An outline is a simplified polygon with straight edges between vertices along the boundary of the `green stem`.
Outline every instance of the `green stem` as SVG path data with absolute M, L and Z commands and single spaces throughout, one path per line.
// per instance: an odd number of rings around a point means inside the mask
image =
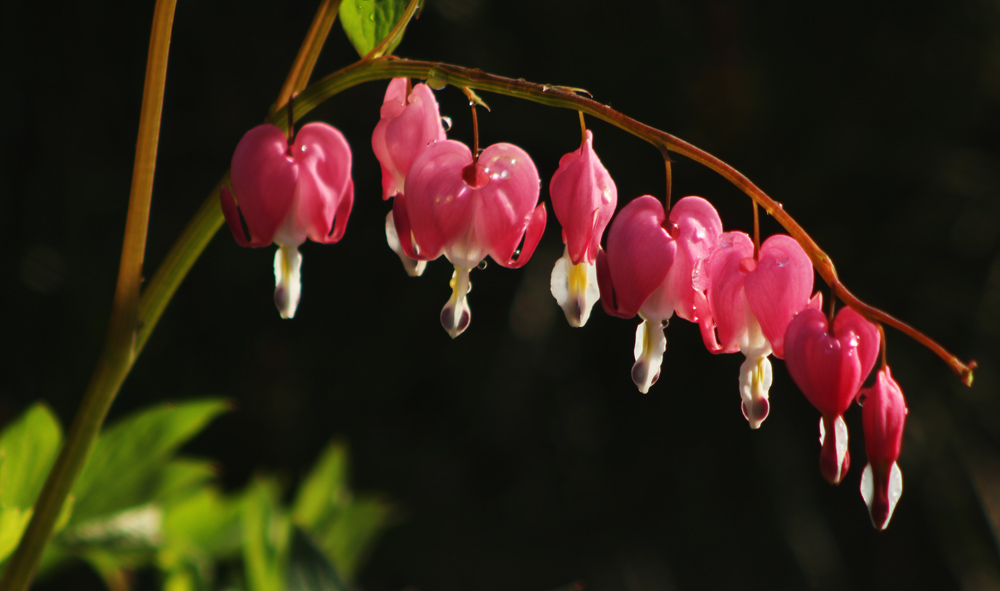
M 0 590 L 22 591 L 30 584 L 63 506 L 93 447 L 107 412 L 134 361 L 140 289 L 166 77 L 167 62 L 176 0 L 157 0 L 153 19 L 132 183 L 118 280 L 103 351 L 62 449 L 48 477 L 36 503 L 31 521 L 0 582 Z

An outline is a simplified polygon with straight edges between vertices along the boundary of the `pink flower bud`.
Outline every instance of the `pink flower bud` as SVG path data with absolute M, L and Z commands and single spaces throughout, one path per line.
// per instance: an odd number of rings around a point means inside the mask
M 875 384 L 870 388 L 861 391 L 859 399 L 863 399 L 862 416 L 866 450 L 869 462 L 864 469 L 861 481 L 861 494 L 868 508 L 873 526 L 881 531 L 887 527 L 902 492 L 902 475 L 897 463 L 900 452 L 903 431 L 907 410 L 903 394 L 897 382 L 893 379 L 889 368 L 886 367 L 878 372 Z
M 275 243 L 280 247 L 275 259 L 277 286 L 275 297 L 281 316 L 293 318 L 299 299 L 299 268 L 302 260 L 296 249 L 307 237 L 316 242 L 331 244 L 340 240 L 343 235 L 353 203 L 354 186 L 351 177 L 352 158 L 349 146 L 341 133 L 325 123 L 311 123 L 302 127 L 291 142 L 277 126 L 266 124 L 255 127 L 244 135 L 234 153 L 231 168 L 232 193 L 223 185 L 220 195 L 222 209 L 228 225 L 236 241 L 243 246 L 260 247 Z M 241 217 L 249 232 L 249 238 L 244 234 Z
M 552 272 L 550 285 L 552 293 L 572 326 L 583 326 L 589 317 L 590 310 L 599 297 L 595 265 L 602 235 L 612 216 L 617 204 L 617 190 L 613 180 L 593 151 L 593 134 L 587 129 L 586 139 L 579 149 L 563 156 L 550 184 L 552 207 L 563 228 L 562 237 L 566 246 L 564 256 L 557 261 Z
M 417 84 L 407 96 L 407 78 L 397 78 L 390 81 L 381 110 L 381 118 L 374 131 L 372 139 L 373 150 L 381 166 L 382 173 L 383 199 L 388 199 L 403 191 L 405 178 L 415 158 L 431 143 L 445 139 L 445 131 L 443 127 L 438 104 L 431 89 L 425 84 Z

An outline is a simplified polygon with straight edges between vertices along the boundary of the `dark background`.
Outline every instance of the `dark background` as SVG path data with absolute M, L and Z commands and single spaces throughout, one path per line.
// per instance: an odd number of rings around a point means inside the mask
M 1000 589 L 996 529 L 1000 524 L 1000 401 L 996 366 L 1000 328 L 1000 4 L 985 1 L 841 4 L 794 2 L 652 2 L 431 0 L 396 52 L 402 56 L 451 62 L 528 80 L 586 88 L 596 99 L 723 157 L 784 205 L 834 258 L 845 283 L 861 297 L 916 325 L 961 356 L 981 362 L 975 387 L 967 390 L 935 356 L 896 332 L 889 332 L 889 361 L 910 405 L 901 461 L 906 488 L 888 532 L 873 532 L 857 488 L 865 458 L 858 410 L 850 412 L 852 468 L 841 487 L 829 487 L 818 473 L 817 415 L 776 362 L 771 415 L 760 432 L 751 432 L 739 411 L 736 374 L 742 357 L 708 355 L 693 324 L 673 322 L 661 381 L 644 397 L 629 380 L 635 322 L 610 318 L 597 309 L 586 329 L 570 329 L 548 293 L 548 275 L 562 248 L 554 215 L 533 260 L 519 272 L 491 264 L 473 274 L 472 327 L 455 342 L 438 325 L 451 270 L 442 258 L 421 279 L 409 279 L 385 244 L 379 170 L 369 144 L 386 84 L 372 83 L 337 96 L 309 115 L 340 127 L 354 148 L 355 209 L 343 242 L 334 246 L 304 245 L 303 299 L 295 321 L 281 321 L 273 305 L 272 249 L 240 249 L 223 228 L 179 291 L 120 394 L 111 417 L 164 400 L 223 395 L 237 406 L 185 449 L 218 460 L 227 489 L 240 489 L 256 470 L 279 474 L 292 490 L 328 440 L 337 436 L 351 442 L 355 488 L 382 492 L 398 503 L 398 522 L 378 544 L 359 580 L 363 590 L 550 590 L 581 581 L 592 590 L 747 589 Z M 0 216 L 4 253 L 0 423 L 39 399 L 48 401 L 65 424 L 71 419 L 103 340 L 121 245 L 153 2 L 4 3 L 0 10 L 0 147 Z M 313 2 L 180 2 L 176 16 L 147 255 L 149 275 L 226 168 L 241 134 L 264 119 L 313 15 Z M 482 142 L 516 142 L 531 153 L 543 178 L 543 200 L 559 157 L 579 145 L 577 114 L 484 94 L 493 112 L 479 112 Z M 659 155 L 644 142 L 592 120 L 596 149 L 618 184 L 620 202 L 664 189 Z M 697 193 L 716 203 L 727 229 L 751 229 L 750 200 L 701 166 L 681 159 L 675 166 L 675 197 Z M 452 87 L 436 94 L 458 140 L 472 139 L 465 98 Z M 322 76 L 357 58 L 336 24 L 316 72 Z M 85 588 L 97 579 L 80 567 L 39 589 Z

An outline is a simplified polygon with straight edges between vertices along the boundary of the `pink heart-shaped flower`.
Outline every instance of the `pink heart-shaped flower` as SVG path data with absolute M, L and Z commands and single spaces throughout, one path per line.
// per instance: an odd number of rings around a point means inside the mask
M 536 168 L 526 152 L 510 144 L 496 144 L 484 149 L 475 165 L 469 147 L 457 141 L 445 140 L 429 145 L 415 160 L 406 179 L 404 194 L 396 199 L 393 209 L 397 233 L 400 243 L 407 255 L 420 260 L 432 260 L 444 253 L 455 266 L 471 269 L 488 255 L 503 266 L 519 268 L 528 261 L 542 235 L 546 218 L 544 205 L 536 206 L 540 190 L 540 180 Z M 524 243 L 519 256 L 513 258 L 523 237 Z
M 221 205 L 228 224 L 237 242 L 245 246 L 261 247 L 274 242 L 287 246 L 298 246 L 307 238 L 320 243 L 336 243 L 343 235 L 353 203 L 354 186 L 350 175 L 352 162 L 350 149 L 342 134 L 333 127 L 323 123 L 311 123 L 302 127 L 290 145 L 284 132 L 275 126 L 267 124 L 255 127 L 243 136 L 233 156 L 231 170 L 232 194 L 224 186 L 221 192 Z M 240 221 L 241 213 L 251 237 L 245 238 Z

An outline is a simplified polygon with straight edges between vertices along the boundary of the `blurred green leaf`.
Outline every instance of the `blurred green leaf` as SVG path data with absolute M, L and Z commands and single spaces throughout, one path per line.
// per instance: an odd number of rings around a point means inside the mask
M 181 483 L 190 483 L 205 475 L 204 465 L 197 466 L 173 463 L 167 468 L 168 462 L 179 446 L 195 435 L 213 418 L 228 408 L 226 402 L 213 399 L 170 405 L 160 405 L 140 412 L 121 420 L 102 434 L 74 489 L 76 505 L 70 524 L 77 523 L 119 512 L 125 509 L 146 503 Z
M 391 504 L 375 497 L 355 497 L 349 503 L 330 515 L 329 521 L 318 528 L 314 534 L 320 545 L 345 577 L 353 579 L 362 563 L 385 528 L 389 525 L 391 516 Z
M 33 512 L 31 509 L 24 510 L 14 507 L 0 508 L 0 563 L 16 548 Z
M 281 510 L 279 503 L 280 494 L 276 483 L 272 480 L 257 480 L 249 489 L 243 505 L 243 549 L 244 565 L 249 591 L 283 591 L 289 536 L 291 523 Z
M 405 11 L 407 3 L 405 0 L 342 0 L 339 11 L 339 17 L 342 25 L 349 39 L 362 58 L 373 49 L 388 35 Z M 398 44 L 398 40 L 390 47 L 386 48 L 386 56 L 392 52 Z
M 329 513 L 333 507 L 349 501 L 350 496 L 346 480 L 348 468 L 347 448 L 343 443 L 332 442 L 327 447 L 306 479 L 301 486 L 293 506 L 293 520 L 308 530 L 314 530 Z
M 287 591 L 348 591 L 348 588 L 333 565 L 307 534 L 297 527 L 293 527 L 288 573 L 286 587 Z
M 33 406 L 14 422 L 6 427 L 0 435 L 0 507 L 28 509 L 33 506 L 62 442 L 62 431 L 57 421 L 46 405 L 39 403 Z
M 348 481 L 349 464 L 347 445 L 335 441 L 328 445 L 303 483 L 293 506 L 293 520 L 311 535 L 325 555 L 345 578 L 352 578 L 379 536 L 389 523 L 391 516 L 391 504 L 374 497 L 352 496 Z
M 168 505 L 164 519 L 163 530 L 165 541 L 165 552 L 177 556 L 194 556 L 199 558 L 220 560 L 238 556 L 240 551 L 242 535 L 241 530 L 241 514 L 244 498 L 224 496 L 216 489 L 206 487 L 175 504 Z

